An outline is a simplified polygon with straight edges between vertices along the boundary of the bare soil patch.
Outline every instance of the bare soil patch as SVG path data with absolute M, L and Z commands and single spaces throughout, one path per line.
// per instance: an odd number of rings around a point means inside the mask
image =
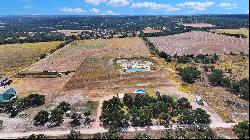
M 64 86 L 72 76 L 74 74 L 69 74 L 71 75 L 64 76 L 57 78 L 17 78 L 13 79 L 13 84 L 11 85 L 17 92 L 19 96 L 22 95 L 26 95 L 29 93 L 40 93 L 38 92 L 47 93 L 57 93 L 61 91 Z

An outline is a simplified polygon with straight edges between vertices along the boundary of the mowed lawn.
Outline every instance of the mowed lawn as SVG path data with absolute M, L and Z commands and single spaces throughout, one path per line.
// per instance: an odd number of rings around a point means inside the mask
M 61 42 L 62 41 L 55 41 L 53 42 L 47 42 L 33 43 L 13 44 L 4 45 L 0 45 L 0 76 L 4 76 L 10 75 L 26 67 L 39 60 L 41 54 L 47 54 L 52 50 L 57 48 Z

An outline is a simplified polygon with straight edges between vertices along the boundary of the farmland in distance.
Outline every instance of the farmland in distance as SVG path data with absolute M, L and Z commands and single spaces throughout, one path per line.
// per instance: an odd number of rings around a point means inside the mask
M 232 52 L 237 53 L 243 52 L 248 53 L 249 49 L 249 42 L 248 38 L 244 39 L 242 38 L 238 38 L 221 35 L 216 34 L 207 32 L 196 31 L 192 31 L 192 32 L 183 33 L 174 35 L 159 37 L 150 37 L 148 38 L 150 42 L 154 44 L 160 51 L 163 51 L 172 56 L 176 54 L 180 56 L 180 55 L 195 54 L 193 55 L 204 54 L 215 54 L 213 53 L 220 54 L 228 53 Z

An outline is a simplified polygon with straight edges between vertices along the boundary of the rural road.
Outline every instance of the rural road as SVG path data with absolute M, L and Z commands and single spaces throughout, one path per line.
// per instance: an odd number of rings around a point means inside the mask
M 33 134 L 42 134 L 53 137 L 57 136 L 61 136 L 69 134 L 71 130 L 67 130 L 61 131 L 57 130 L 59 131 L 32 131 L 28 132 L 10 133 L 0 134 L 0 139 L 13 139 L 27 137 Z M 80 129 L 76 131 L 80 131 L 81 134 L 89 134 L 104 133 L 108 131 L 109 130 L 102 128 L 104 127 L 99 126 L 100 122 L 99 117 L 101 114 L 102 109 L 101 111 L 103 101 L 111 99 L 111 98 L 116 95 L 109 95 L 111 96 L 107 96 L 99 100 L 99 105 L 97 111 L 97 117 L 95 122 L 93 123 L 92 128 L 84 129 Z M 205 104 L 203 108 L 204 109 L 208 111 L 208 112 L 211 116 L 212 122 L 210 125 L 210 126 L 212 129 L 217 128 L 232 128 L 237 123 L 227 123 L 222 121 L 218 115 L 211 110 L 207 104 Z M 130 127 L 123 131 L 126 132 L 132 132 L 141 131 L 152 130 L 150 131 L 159 130 L 163 130 L 168 129 L 163 126 L 149 126 L 151 127 L 146 127 L 142 128 L 138 127 Z M 194 107 L 195 108 L 199 107 L 193 101 L 192 104 Z M 173 124 L 173 129 L 175 129 L 177 125 Z
M 71 130 L 67 130 L 65 131 L 32 131 L 28 132 L 12 133 L 0 134 L 0 139 L 11 139 L 22 138 L 27 137 L 33 134 L 44 134 L 44 135 L 52 137 L 57 136 L 61 136 L 69 134 Z M 168 129 L 163 126 L 152 126 L 143 128 L 135 127 L 131 127 L 127 128 L 124 132 L 129 132 L 144 131 L 149 130 L 154 131 L 159 130 L 163 130 Z M 79 131 L 82 134 L 89 134 L 104 133 L 108 131 L 109 130 L 99 127 L 101 128 L 97 128 L 81 129 L 75 131 Z M 211 128 L 217 128 L 221 127 L 226 128 L 230 128 L 234 125 L 236 124 L 232 123 L 230 124 L 224 125 L 224 124 L 220 126 L 221 125 L 211 126 Z M 177 127 L 174 124 L 173 129 Z

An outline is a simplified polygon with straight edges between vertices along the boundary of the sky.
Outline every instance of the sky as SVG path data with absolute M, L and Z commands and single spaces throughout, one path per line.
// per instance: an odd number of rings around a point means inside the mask
M 249 0 L 0 0 L 0 15 L 184 15 L 207 14 L 249 14 Z

